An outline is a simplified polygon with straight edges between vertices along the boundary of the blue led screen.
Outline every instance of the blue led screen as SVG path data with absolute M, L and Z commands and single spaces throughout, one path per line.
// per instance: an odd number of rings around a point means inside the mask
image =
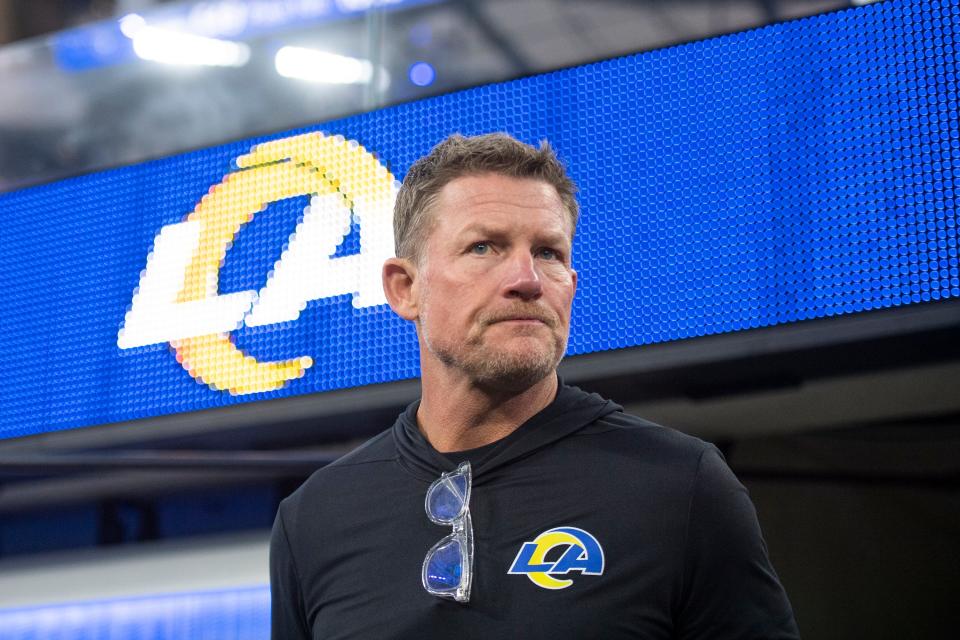
M 145 640 L 181 640 L 191 638 L 210 640 L 262 640 L 269 638 L 270 596 L 268 586 L 261 585 L 227 590 L 163 594 L 149 596 L 77 602 L 0 610 L 0 640 L 113 640 L 119 638 Z
M 890 1 L 466 91 L 0 196 L 0 255 L 5 303 L 0 359 L 4 366 L 0 436 L 9 437 L 409 378 L 419 374 L 415 332 L 386 307 L 377 290 L 379 262 L 392 243 L 388 208 L 394 188 L 412 162 L 452 131 L 468 134 L 505 130 L 530 143 L 549 138 L 579 185 L 582 214 L 573 259 L 580 276 L 568 354 L 581 354 L 959 297 L 955 169 L 960 158 L 956 50 L 960 11 L 955 3 Z

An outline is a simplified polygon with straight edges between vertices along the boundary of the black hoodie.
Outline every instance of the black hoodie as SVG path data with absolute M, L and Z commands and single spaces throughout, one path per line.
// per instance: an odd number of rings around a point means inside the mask
M 469 603 L 460 603 L 428 594 L 421 585 L 421 568 L 426 552 L 452 529 L 432 524 L 423 509 L 427 487 L 443 472 L 456 468 L 456 461 L 436 451 L 420 433 L 415 419 L 418 402 L 410 406 L 390 429 L 315 474 L 280 505 L 271 542 L 272 627 L 274 640 L 366 638 L 402 638 L 458 640 L 477 638 L 628 638 L 793 639 L 799 637 L 789 602 L 769 562 L 752 503 L 713 445 L 623 413 L 617 404 L 562 384 L 553 403 L 503 439 L 470 455 L 473 479 L 470 507 L 475 543 L 474 577 Z M 535 563 L 529 553 L 540 535 L 562 526 L 552 551 Z M 559 558 L 572 549 L 582 566 L 558 574 Z

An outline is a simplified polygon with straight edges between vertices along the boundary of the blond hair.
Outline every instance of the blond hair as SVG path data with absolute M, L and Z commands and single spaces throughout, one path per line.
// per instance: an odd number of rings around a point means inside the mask
M 416 161 L 407 172 L 395 203 L 393 220 L 396 256 L 418 261 L 425 241 L 430 231 L 431 210 L 444 185 L 460 177 L 490 173 L 510 177 L 535 179 L 553 185 L 570 217 L 571 233 L 575 230 L 579 214 L 579 207 L 575 198 L 576 186 L 546 140 L 541 141 L 539 149 L 519 141 L 504 132 L 470 137 L 453 134 L 434 147 L 429 154 Z

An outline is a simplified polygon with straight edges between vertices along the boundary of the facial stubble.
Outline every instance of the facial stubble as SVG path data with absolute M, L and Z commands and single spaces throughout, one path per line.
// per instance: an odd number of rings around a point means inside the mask
M 519 303 L 496 314 L 480 314 L 475 321 L 475 327 L 465 341 L 458 343 L 435 338 L 431 333 L 431 305 L 429 289 L 425 287 L 422 294 L 418 327 L 428 351 L 445 366 L 464 373 L 476 386 L 496 391 L 524 391 L 555 371 L 566 350 L 566 333 L 555 315 L 529 303 Z M 504 337 L 502 345 L 490 336 L 490 329 L 504 318 L 520 316 L 540 318 L 550 335 L 551 343 L 536 336 L 545 329 L 534 326 L 517 329 L 518 335 Z M 532 342 L 537 346 L 533 349 L 510 348 L 505 342 L 519 339 Z

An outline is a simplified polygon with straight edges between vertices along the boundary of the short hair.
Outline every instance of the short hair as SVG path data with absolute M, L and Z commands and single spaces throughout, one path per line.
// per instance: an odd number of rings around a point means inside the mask
M 470 137 L 454 133 L 434 147 L 429 154 L 417 160 L 408 171 L 396 198 L 393 221 L 396 256 L 418 261 L 429 231 L 431 210 L 443 186 L 458 178 L 489 173 L 510 177 L 540 180 L 554 187 L 569 215 L 572 234 L 576 227 L 579 215 L 579 206 L 575 197 L 577 187 L 547 141 L 542 139 L 539 148 L 520 142 L 507 133 L 492 133 Z

